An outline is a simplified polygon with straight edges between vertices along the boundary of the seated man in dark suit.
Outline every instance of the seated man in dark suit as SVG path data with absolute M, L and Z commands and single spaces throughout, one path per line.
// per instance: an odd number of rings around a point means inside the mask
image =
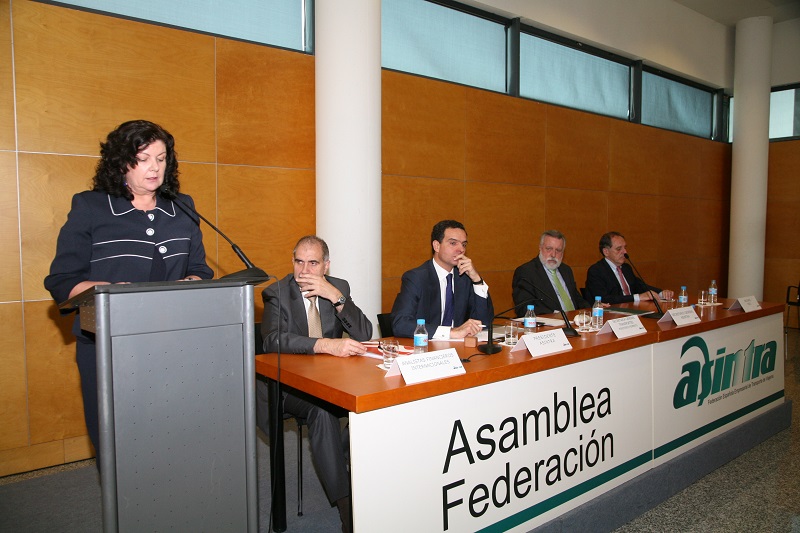
M 263 290 L 264 309 L 262 328 L 265 353 L 276 352 L 310 354 L 328 354 L 341 357 L 364 354 L 367 348 L 359 341 L 369 340 L 372 335 L 372 324 L 350 298 L 350 289 L 347 281 L 326 275 L 330 266 L 328 245 L 317 236 L 306 236 L 299 240 L 293 252 L 294 272 Z M 342 434 L 338 417 L 326 405 L 311 398 L 283 392 L 284 411 L 305 420 L 308 426 L 311 451 L 323 487 L 330 502 L 337 505 L 342 521 L 343 531 L 352 531 L 350 492 L 350 479 L 345 451 L 346 436 Z M 346 331 L 350 338 L 342 338 Z
M 465 254 L 468 236 L 462 223 L 452 220 L 444 220 L 434 226 L 431 235 L 432 259 L 403 274 L 401 289 L 394 302 L 392 313 L 394 335 L 398 337 L 413 337 L 417 319 L 424 318 L 429 338 L 462 338 L 479 333 L 484 325 L 492 320 L 494 312 L 488 286 Z
M 545 314 L 557 311 L 552 306 L 557 303 L 565 311 L 590 307 L 590 303 L 583 299 L 577 288 L 572 270 L 568 265 L 562 262 L 566 243 L 565 236 L 557 230 L 547 230 L 540 236 L 539 256 L 520 266 L 515 270 L 512 282 L 512 297 L 516 305 L 515 312 L 518 317 L 524 316 L 528 304 L 533 304 L 537 314 Z
M 599 249 L 604 258 L 591 266 L 587 273 L 586 288 L 591 297 L 601 296 L 602 301 L 611 304 L 653 300 L 653 293 L 657 294 L 664 299 L 672 299 L 673 291 L 646 285 L 641 279 L 635 276 L 632 267 L 625 262 L 626 248 L 626 242 L 624 236 L 617 232 L 609 232 L 602 236 L 599 243 Z

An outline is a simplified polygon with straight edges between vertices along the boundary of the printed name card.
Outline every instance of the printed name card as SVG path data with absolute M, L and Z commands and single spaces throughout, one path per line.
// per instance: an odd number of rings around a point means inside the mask
M 761 307 L 755 296 L 749 296 L 747 297 L 738 298 L 730 308 L 730 310 L 741 309 L 745 312 L 750 312 L 756 310 L 761 309 Z
M 606 321 L 602 328 L 596 333 L 599 334 L 613 332 L 617 338 L 625 338 L 646 333 L 646 329 L 643 325 L 639 317 L 640 316 L 633 315 Z
M 410 385 L 417 383 L 448 377 L 465 373 L 466 372 L 455 348 L 448 348 L 424 353 L 398 357 L 387 372 L 384 377 L 394 376 L 401 374 L 406 384 Z
M 683 307 L 681 308 L 674 308 L 667 311 L 662 318 L 657 321 L 660 323 L 665 323 L 673 320 L 677 326 L 681 326 L 699 322 L 702 320 L 699 317 L 693 307 Z
M 566 337 L 562 329 L 555 329 L 521 336 L 517 343 L 511 350 L 512 352 L 522 350 L 527 348 L 533 358 L 571 350 L 572 346 Z

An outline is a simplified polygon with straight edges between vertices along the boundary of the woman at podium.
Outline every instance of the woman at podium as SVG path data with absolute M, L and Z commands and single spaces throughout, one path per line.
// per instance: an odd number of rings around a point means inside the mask
M 73 195 L 70 213 L 58 236 L 56 254 L 44 284 L 56 302 L 60 303 L 96 285 L 119 283 L 211 279 L 214 273 L 207 265 L 197 217 L 193 215 L 194 203 L 190 197 L 179 193 L 178 164 L 173 135 L 158 125 L 144 120 L 127 121 L 109 133 L 105 142 L 101 142 L 100 159 L 97 165 L 91 190 Z M 81 380 L 85 419 L 89 435 L 99 460 L 98 401 L 94 334 L 81 330 L 77 315 L 72 328 L 76 338 L 76 357 Z M 179 205 L 176 198 L 192 210 Z

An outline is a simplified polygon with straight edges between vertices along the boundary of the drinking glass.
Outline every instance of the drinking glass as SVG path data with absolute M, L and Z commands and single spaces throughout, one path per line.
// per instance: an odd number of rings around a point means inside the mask
M 510 346 L 514 346 L 517 342 L 519 337 L 519 324 L 512 320 L 507 323 L 505 327 L 505 344 Z
M 578 332 L 588 332 L 592 331 L 592 318 L 589 312 L 585 310 L 580 310 L 574 318 L 575 323 L 578 327 Z
M 703 289 L 698 292 L 698 305 L 704 305 L 708 304 L 708 295 L 707 290 Z
M 381 351 L 383 355 L 383 364 L 384 368 L 388 370 L 391 367 L 397 356 L 399 347 L 397 340 L 393 339 L 381 341 Z

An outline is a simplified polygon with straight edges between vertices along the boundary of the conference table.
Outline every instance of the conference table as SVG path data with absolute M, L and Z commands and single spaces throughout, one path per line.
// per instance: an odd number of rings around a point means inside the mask
M 721 299 L 717 306 L 694 307 L 698 322 L 680 326 L 667 318 L 661 321 L 639 316 L 644 332 L 622 339 L 611 333 L 584 333 L 569 340 L 571 350 L 535 358 L 527 351 L 503 346 L 501 352 L 487 356 L 459 341 L 430 341 L 429 351 L 454 348 L 465 361 L 463 374 L 408 386 L 400 375 L 387 377 L 378 360 L 367 357 L 340 358 L 324 355 L 266 354 L 256 356 L 256 372 L 271 379 L 271 416 L 282 419 L 274 380 L 349 411 L 350 451 L 354 530 L 359 531 L 487 531 L 530 530 L 676 458 L 697 446 L 784 404 L 782 304 L 761 302 L 756 310 L 729 309 L 736 300 Z M 275 531 L 285 530 L 282 429 L 270 432 L 273 485 L 273 522 Z M 653 308 L 650 302 L 612 306 L 621 313 L 606 311 L 606 321 Z M 399 339 L 404 346 L 412 344 L 410 339 Z

